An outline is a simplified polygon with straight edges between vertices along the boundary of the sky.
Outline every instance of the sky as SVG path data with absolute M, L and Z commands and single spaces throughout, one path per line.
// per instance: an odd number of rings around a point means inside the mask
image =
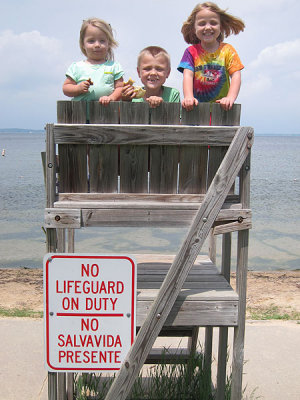
M 12 128 L 43 129 L 46 123 L 56 122 L 56 101 L 70 99 L 63 95 L 62 90 L 66 70 L 72 62 L 84 59 L 78 44 L 80 27 L 84 18 L 95 17 L 102 18 L 111 24 L 119 45 L 115 52 L 115 60 L 120 62 L 125 72 L 125 81 L 131 76 L 138 84 L 140 83 L 136 70 L 136 61 L 139 51 L 148 45 L 157 45 L 165 48 L 171 56 L 172 71 L 165 85 L 175 87 L 182 92 L 182 74 L 176 70 L 187 45 L 184 41 L 181 32 L 182 25 L 198 1 L 160 0 L 116 0 L 112 1 L 92 0 L 53 0 L 49 1 L 33 0 L 0 0 L 0 85 L 1 89 L 0 112 L 0 128 Z M 245 67 L 242 73 L 242 86 L 237 102 L 242 104 L 242 125 L 254 127 L 256 134 L 300 134 L 299 112 L 300 66 L 300 0 L 218 0 L 217 4 L 232 14 L 243 19 L 246 25 L 244 32 L 230 36 L 224 40 L 233 45 L 237 51 Z

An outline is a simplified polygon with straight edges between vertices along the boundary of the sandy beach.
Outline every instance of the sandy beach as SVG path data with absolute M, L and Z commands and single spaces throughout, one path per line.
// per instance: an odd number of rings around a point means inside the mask
M 262 319 L 274 316 L 284 316 L 288 319 L 300 319 L 300 270 L 295 271 L 259 272 L 248 272 L 248 279 L 247 302 L 247 319 Z M 42 269 L 27 269 L 23 268 L 9 269 L 0 269 L 0 310 L 29 310 L 37 312 L 43 311 L 43 278 Z M 235 285 L 235 274 L 231 274 L 231 282 L 234 288 Z

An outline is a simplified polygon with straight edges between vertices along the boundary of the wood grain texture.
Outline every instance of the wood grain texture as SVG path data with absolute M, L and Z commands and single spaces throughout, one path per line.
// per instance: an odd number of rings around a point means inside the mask
M 48 251 L 65 251 L 66 241 L 65 234 L 68 230 L 68 248 L 74 251 L 74 230 L 84 226 L 170 226 L 189 225 L 190 229 L 175 259 L 161 254 L 148 261 L 137 255 L 138 267 L 137 321 L 140 328 L 137 338 L 108 395 L 106 400 L 125 399 L 139 370 L 146 359 L 157 336 L 164 330 L 167 335 L 187 335 L 197 340 L 195 325 L 206 326 L 205 356 L 207 361 L 211 355 L 211 346 L 214 326 L 221 326 L 220 333 L 218 383 L 219 387 L 218 398 L 222 398 L 224 385 L 227 343 L 227 326 L 235 326 L 232 399 L 239 400 L 241 393 L 244 336 L 248 238 L 248 231 L 251 227 L 250 192 L 250 151 L 253 140 L 253 128 L 239 128 L 240 114 L 240 105 L 236 105 L 227 113 L 218 104 L 201 103 L 190 112 L 180 109 L 180 104 L 163 104 L 155 109 L 150 109 L 147 103 L 112 102 L 107 108 L 96 102 L 91 103 L 58 101 L 58 124 L 47 124 L 46 167 L 47 208 L 45 215 Z M 210 234 L 213 240 L 217 234 L 224 234 L 221 275 L 209 259 L 198 260 L 197 256 L 205 239 Z M 233 291 L 229 283 L 231 251 L 231 236 L 232 231 L 238 231 L 237 293 Z M 238 174 L 239 180 L 239 194 L 229 193 Z M 56 157 L 57 146 L 60 152 Z M 65 396 L 63 388 L 60 395 Z
M 125 399 L 145 360 L 153 345 L 158 334 L 165 322 L 171 310 L 185 280 L 204 242 L 233 182 L 249 152 L 252 142 L 248 137 L 252 131 L 250 128 L 240 128 L 231 144 L 229 149 L 217 173 L 191 226 L 186 238 L 177 255 L 161 287 L 158 295 L 150 310 L 148 315 L 136 338 L 136 339 L 128 354 L 126 362 L 122 366 L 113 383 L 106 397 L 106 400 L 120 399 Z
M 54 124 L 54 128 L 55 142 L 59 144 L 132 144 L 139 145 L 143 144 L 174 145 L 178 144 L 187 145 L 201 144 L 205 145 L 216 146 L 229 145 L 231 142 L 238 128 L 233 126 L 231 127 L 198 126 L 172 125 L 116 124 L 91 125 L 81 124 Z

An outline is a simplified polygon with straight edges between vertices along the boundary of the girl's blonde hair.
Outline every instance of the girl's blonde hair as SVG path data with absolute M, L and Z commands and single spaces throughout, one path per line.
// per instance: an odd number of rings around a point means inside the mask
M 90 18 L 88 19 L 83 21 L 80 32 L 80 36 L 79 40 L 80 48 L 82 52 L 85 56 L 87 55 L 85 50 L 84 47 L 84 39 L 86 31 L 88 26 L 91 25 L 98 28 L 99 29 L 106 35 L 109 45 L 109 47 L 107 57 L 108 60 L 112 60 L 114 59 L 113 48 L 118 46 L 118 44 L 113 35 L 113 31 L 111 27 L 108 23 L 103 20 L 96 18 Z
M 190 44 L 196 44 L 200 42 L 195 33 L 195 22 L 196 16 L 198 12 L 204 9 L 208 9 L 213 12 L 219 15 L 220 19 L 221 28 L 221 32 L 218 38 L 220 42 L 224 40 L 224 36 L 228 37 L 231 33 L 236 34 L 244 30 L 245 26 L 244 22 L 239 18 L 227 13 L 226 11 L 219 8 L 215 3 L 211 2 L 204 2 L 196 5 L 191 14 L 188 18 L 183 24 L 181 31 L 183 35 L 185 41 Z

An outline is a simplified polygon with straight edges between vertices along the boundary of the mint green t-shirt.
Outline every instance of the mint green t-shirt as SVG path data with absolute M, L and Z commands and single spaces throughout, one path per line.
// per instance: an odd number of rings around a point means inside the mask
M 79 61 L 71 64 L 66 73 L 66 76 L 71 78 L 77 83 L 90 79 L 92 80 L 93 84 L 89 88 L 89 92 L 85 93 L 73 98 L 73 100 L 80 101 L 80 100 L 91 101 L 97 101 L 100 97 L 105 96 L 109 96 L 114 90 L 114 82 L 122 77 L 124 73 L 120 64 L 116 62 L 112 61 L 107 61 L 102 64 L 89 64 L 84 61 Z
M 164 102 L 180 102 L 180 93 L 177 89 L 169 87 L 162 86 L 163 89 L 162 98 Z M 133 102 L 143 102 L 144 100 L 143 98 L 137 99 L 133 98 L 132 101 Z

